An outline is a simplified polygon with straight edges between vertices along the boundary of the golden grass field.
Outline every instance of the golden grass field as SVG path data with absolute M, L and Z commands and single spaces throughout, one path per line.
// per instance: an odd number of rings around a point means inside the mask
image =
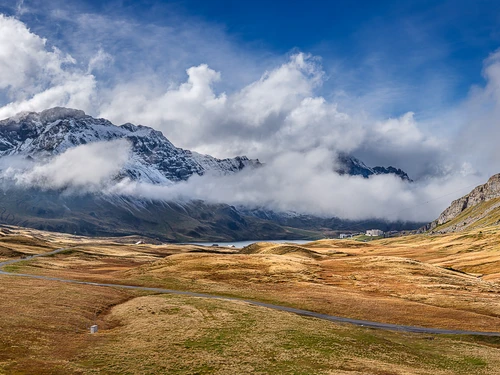
M 287 374 L 500 374 L 500 338 L 410 334 L 368 329 L 307 318 L 238 302 L 169 295 L 157 295 L 100 287 L 0 275 L 1 300 L 0 305 L 0 373 L 25 374 L 171 374 L 233 373 Z M 500 332 L 500 235 L 495 226 L 473 231 L 440 235 L 419 235 L 378 240 L 367 243 L 348 240 L 321 240 L 301 246 L 258 243 L 242 250 L 181 245 L 134 245 L 135 240 L 92 239 L 14 228 L 3 229 L 0 238 L 0 259 L 11 259 L 64 247 L 73 247 L 60 254 L 21 262 L 4 267 L 8 271 L 112 283 L 160 287 L 233 296 L 291 306 L 334 315 L 391 323 L 441 328 Z M 96 321 L 101 329 L 94 335 L 88 334 L 88 326 Z

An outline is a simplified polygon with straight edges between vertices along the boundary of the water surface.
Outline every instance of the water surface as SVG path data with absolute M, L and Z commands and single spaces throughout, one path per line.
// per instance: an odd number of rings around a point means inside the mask
M 257 242 L 280 243 L 291 243 L 301 245 L 312 241 L 314 240 L 250 240 L 248 241 L 223 242 L 190 242 L 185 244 L 190 244 L 206 246 L 211 246 L 214 244 L 221 246 L 227 246 L 225 247 L 233 246 L 236 248 L 242 248 L 249 245 Z

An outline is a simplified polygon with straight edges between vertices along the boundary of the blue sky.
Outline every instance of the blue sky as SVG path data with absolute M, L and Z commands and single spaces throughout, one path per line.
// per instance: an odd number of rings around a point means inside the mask
M 372 110 L 384 115 L 398 115 L 411 110 L 420 118 L 426 118 L 466 97 L 471 85 L 484 83 L 481 73 L 483 60 L 500 46 L 500 5 L 494 0 L 462 0 L 440 1 L 417 0 L 399 1 L 272 1 L 185 0 L 171 1 L 86 1 L 70 2 L 54 1 L 48 2 L 28 0 L 18 4 L 30 11 L 18 16 L 35 31 L 55 45 L 64 46 L 66 30 L 62 19 L 54 23 L 50 13 L 57 9 L 64 9 L 71 13 L 102 14 L 114 19 L 123 19 L 136 22 L 140 25 L 174 26 L 189 23 L 202 24 L 212 31 L 216 30 L 223 38 L 240 47 L 257 61 L 284 55 L 295 49 L 322 57 L 322 64 L 328 78 L 321 92 L 327 98 L 344 89 L 354 96 L 368 96 L 373 93 L 388 100 L 375 100 Z M 8 0 L 0 9 L 9 14 L 16 14 L 16 7 Z M 218 62 L 193 60 L 189 63 L 206 63 L 218 70 Z M 77 54 L 76 48 L 67 45 L 68 52 Z M 169 59 L 168 51 L 164 51 L 164 58 Z M 160 48 L 154 53 L 163 54 Z
M 500 46 L 500 4 L 493 0 L 395 0 L 279 1 L 180 0 L 172 1 L 61 1 L 20 0 L 16 2 L 0 0 L 0 12 L 16 17 L 40 37 L 46 38 L 49 46 L 55 46 L 74 57 L 78 63 L 87 64 L 91 54 L 101 48 L 114 57 L 113 68 L 94 73 L 102 84 L 120 79 L 130 79 L 149 70 L 162 79 L 181 82 L 187 68 L 204 63 L 222 74 L 223 78 L 215 87 L 216 91 L 233 92 L 259 78 L 264 71 L 272 69 L 288 55 L 298 52 L 308 53 L 321 60 L 324 79 L 316 93 L 343 106 L 367 111 L 378 118 L 399 116 L 409 111 L 414 112 L 417 119 L 424 121 L 431 120 L 465 100 L 474 85 L 486 85 L 482 73 L 484 60 Z M 123 23 L 127 25 L 123 32 L 117 31 Z M 170 42 L 179 43 L 174 49 L 169 47 Z
M 483 60 L 500 46 L 500 4 L 495 0 L 407 1 L 263 1 L 192 1 L 186 0 L 169 2 L 122 2 L 123 6 L 111 3 L 107 5 L 89 3 L 89 10 L 122 14 L 134 18 L 139 22 L 152 22 L 160 25 L 169 23 L 172 18 L 200 19 L 204 22 L 217 25 L 237 43 L 243 43 L 248 48 L 280 55 L 298 49 L 321 57 L 331 83 L 325 86 L 325 96 L 331 90 L 341 88 L 355 94 L 365 95 L 374 87 L 393 85 L 395 91 L 404 90 L 405 94 L 401 100 L 393 98 L 397 103 L 393 106 L 386 104 L 382 110 L 394 115 L 411 110 L 424 115 L 428 107 L 445 106 L 465 97 L 471 85 L 484 83 L 481 74 Z M 421 97 L 427 86 L 435 88 L 438 92 L 430 95 L 429 102 Z M 335 76 L 338 70 L 343 77 Z
M 74 107 L 118 124 L 129 122 L 147 125 L 162 131 L 175 145 L 220 157 L 227 157 L 244 154 L 281 169 L 295 171 L 298 159 L 308 167 L 300 169 L 303 179 L 309 178 L 330 187 L 321 198 L 334 188 L 329 184 L 338 178 L 330 176 L 336 155 L 341 152 L 357 156 L 369 165 L 392 165 L 406 171 L 418 183 L 408 190 L 396 182 L 379 184 L 391 205 L 407 205 L 417 200 L 435 200 L 436 196 L 481 182 L 498 171 L 500 156 L 497 145 L 500 133 L 500 6 L 493 0 L 393 1 L 204 1 L 188 0 L 166 1 L 82 1 L 0 0 L 0 90 L 0 118 L 9 117 L 21 111 L 37 111 L 56 106 Z M 301 199 L 301 190 L 292 190 L 288 196 L 290 203 Z M 374 197 L 384 208 L 388 202 Z M 315 197 L 316 184 L 308 197 Z M 291 173 L 289 186 L 296 185 Z M 359 185 L 360 194 L 367 189 Z M 338 182 L 350 186 L 347 180 Z
M 484 83 L 481 74 L 483 60 L 500 45 L 500 4 L 496 1 L 475 1 L 471 0 L 433 1 L 420 0 L 414 1 L 257 1 L 248 2 L 220 1 L 211 2 L 189 1 L 180 2 L 185 12 L 225 26 L 227 32 L 240 38 L 245 42 L 255 43 L 276 53 L 284 53 L 295 48 L 321 56 L 327 73 L 331 74 L 331 84 L 325 87 L 326 92 L 337 84 L 353 93 L 365 94 L 374 87 L 393 85 L 395 90 L 402 89 L 405 93 L 402 100 L 391 98 L 397 102 L 395 107 L 385 103 L 384 108 L 391 115 L 411 110 L 424 115 L 428 107 L 445 106 L 465 97 L 471 85 Z M 420 96 L 427 91 L 426 87 L 434 87 L 437 91 L 428 102 Z M 337 70 L 347 77 L 334 77 Z

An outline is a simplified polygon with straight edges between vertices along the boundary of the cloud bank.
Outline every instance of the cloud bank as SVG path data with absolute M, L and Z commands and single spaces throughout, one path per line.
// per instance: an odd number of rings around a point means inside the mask
M 344 219 L 359 220 L 370 218 L 422 222 L 434 220 L 450 201 L 436 201 L 436 198 L 446 197 L 450 199 L 450 193 L 457 194 L 457 186 L 463 186 L 464 180 L 461 176 L 446 177 L 423 183 L 410 184 L 393 175 L 382 175 L 372 176 L 368 179 L 358 176 L 338 175 L 332 171 L 332 153 L 325 150 L 316 150 L 309 153 L 284 153 L 270 164 L 256 170 L 244 170 L 235 175 L 219 176 L 193 176 L 187 181 L 168 186 L 154 185 L 125 180 L 113 185 L 107 192 L 148 199 L 182 200 L 199 199 L 215 203 L 224 203 L 252 208 L 263 208 L 280 212 L 291 212 L 327 217 L 339 217 Z
M 35 111 L 56 106 L 66 106 L 90 110 L 96 84 L 94 76 L 74 68 L 76 61 L 69 55 L 63 53 L 56 48 L 48 49 L 46 40 L 30 32 L 26 25 L 15 19 L 0 14 L 0 87 L 7 103 L 0 108 L 0 118 L 10 117 L 22 111 Z

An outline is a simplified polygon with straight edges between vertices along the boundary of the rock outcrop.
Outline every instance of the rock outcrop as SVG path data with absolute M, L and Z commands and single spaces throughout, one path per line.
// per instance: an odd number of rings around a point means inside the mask
M 448 208 L 444 210 L 438 218 L 423 229 L 427 230 L 433 230 L 439 226 L 443 225 L 452 221 L 460 216 L 465 210 L 500 197 L 500 174 L 496 174 L 489 179 L 486 183 L 475 188 L 468 194 L 452 202 L 452 203 Z M 470 225 L 486 216 L 493 210 L 498 207 L 495 205 L 490 205 L 488 208 L 476 213 L 472 216 L 463 218 L 460 223 L 455 223 L 452 225 L 439 228 L 439 230 L 444 232 L 457 231 L 467 229 Z

